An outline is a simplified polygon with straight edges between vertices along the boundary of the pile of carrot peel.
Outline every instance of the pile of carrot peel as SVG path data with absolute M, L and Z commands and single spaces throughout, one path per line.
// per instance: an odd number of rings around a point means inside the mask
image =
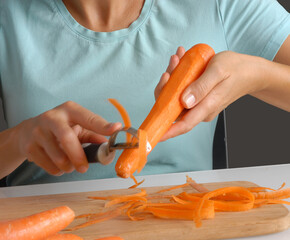
M 221 188 L 210 191 L 201 184 L 197 184 L 194 180 L 187 176 L 186 183 L 169 188 L 150 194 L 144 189 L 139 189 L 137 193 L 126 195 L 113 195 L 104 197 L 94 196 L 88 198 L 100 201 L 105 201 L 104 206 L 105 211 L 97 213 L 82 214 L 76 217 L 78 219 L 85 219 L 85 221 L 69 230 L 75 230 L 89 226 L 98 223 L 122 216 L 127 216 L 129 220 L 136 221 L 144 220 L 153 216 L 162 219 L 169 219 L 190 220 L 195 222 L 196 227 L 202 227 L 202 219 L 211 219 L 215 217 L 216 212 L 234 212 L 247 211 L 270 204 L 285 204 L 290 205 L 290 203 L 282 199 L 290 198 L 290 188 L 283 189 L 284 183 L 280 188 L 276 190 L 264 187 L 247 187 L 233 186 Z M 180 192 L 177 194 L 169 194 L 173 190 L 185 188 L 190 190 Z

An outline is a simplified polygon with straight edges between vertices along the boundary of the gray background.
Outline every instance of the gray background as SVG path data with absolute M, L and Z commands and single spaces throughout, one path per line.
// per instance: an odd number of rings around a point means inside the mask
M 228 152 L 229 167 L 239 167 L 263 165 L 275 164 L 290 163 L 290 113 L 284 111 L 276 108 L 254 98 L 249 96 L 245 96 L 232 104 L 226 109 L 226 129 Z M 280 0 L 279 2 L 290 12 L 290 0 Z

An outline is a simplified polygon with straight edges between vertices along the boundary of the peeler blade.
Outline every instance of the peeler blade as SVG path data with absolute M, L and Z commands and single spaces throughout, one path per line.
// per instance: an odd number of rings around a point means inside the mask
M 111 151 L 117 149 L 129 149 L 136 148 L 140 147 L 139 146 L 138 140 L 139 142 L 138 133 L 138 132 L 135 128 L 129 127 L 131 128 L 123 128 L 115 132 L 110 136 L 108 144 L 109 151 Z M 132 137 L 131 142 L 120 142 L 116 143 L 116 140 L 117 136 L 120 132 L 124 132 L 129 133 Z M 137 141 L 134 142 L 133 139 L 136 139 Z

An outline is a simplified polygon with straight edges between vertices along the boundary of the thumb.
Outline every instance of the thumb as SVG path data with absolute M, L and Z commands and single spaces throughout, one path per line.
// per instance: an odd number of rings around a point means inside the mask
M 188 109 L 192 108 L 205 98 L 215 87 L 215 86 L 225 79 L 221 78 L 219 74 L 218 74 L 211 68 L 206 68 L 206 69 L 202 75 L 195 81 L 188 86 L 184 91 L 181 98 L 181 101 L 184 107 Z

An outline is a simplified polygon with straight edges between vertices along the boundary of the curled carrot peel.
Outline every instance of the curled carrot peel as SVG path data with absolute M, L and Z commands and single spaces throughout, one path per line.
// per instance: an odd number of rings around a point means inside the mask
M 241 187 L 226 187 L 224 188 L 218 189 L 207 193 L 202 197 L 199 203 L 199 206 L 198 206 L 196 215 L 195 220 L 196 226 L 199 227 L 201 226 L 201 213 L 203 205 L 205 202 L 205 200 L 207 200 L 211 198 L 216 197 L 220 195 L 223 195 L 230 192 L 238 192 L 239 195 L 246 197 L 249 201 L 250 199 L 251 206 L 252 204 L 251 208 L 253 207 L 255 198 L 253 194 L 248 189 Z
M 140 185 L 145 181 L 145 179 L 141 180 L 143 181 L 137 182 L 133 185 L 130 187 L 129 188 L 129 189 L 138 187 Z
M 180 60 L 178 65 L 171 74 L 170 78 L 162 90 L 150 112 L 139 128 L 140 129 L 145 131 L 147 135 L 147 142 L 148 148 L 147 155 L 150 153 L 173 123 L 178 117 L 184 108 L 180 101 L 180 98 L 184 90 L 203 73 L 208 63 L 215 53 L 211 47 L 205 44 L 197 44 L 187 51 Z M 117 161 L 115 168 L 117 175 L 123 178 L 128 178 L 137 171 L 139 173 L 146 163 L 138 163 L 139 155 L 139 151 L 135 149 L 125 149 Z
M 0 223 L 0 240 L 24 240 L 45 239 L 57 233 L 61 230 L 68 226 L 74 219 L 75 215 L 73 211 L 69 207 L 65 206 L 61 206 L 56 208 L 39 213 L 26 217 L 18 219 Z
M 143 189 L 136 193 L 128 195 L 115 195 L 104 197 L 96 197 L 97 200 L 106 200 L 105 206 L 110 208 L 106 212 L 93 214 L 82 214 L 81 216 L 88 219 L 88 221 L 74 228 L 78 229 L 96 223 L 117 217 L 122 215 L 127 216 L 129 220 L 136 221 L 141 221 L 151 216 L 164 219 L 169 219 L 190 220 L 195 222 L 196 227 L 201 227 L 201 220 L 215 218 L 215 213 L 224 212 L 231 212 L 250 211 L 251 209 L 261 207 L 268 204 L 286 204 L 290 205 L 290 202 L 283 200 L 288 197 L 289 192 L 289 188 L 274 190 L 264 187 L 250 188 L 234 186 L 221 188 L 211 191 L 207 189 L 202 185 L 195 182 L 194 180 L 187 176 L 186 183 L 172 187 L 164 189 L 165 191 L 159 191 L 149 194 Z M 163 194 L 163 192 L 170 192 L 170 191 L 179 192 L 178 194 Z M 194 187 L 189 184 L 194 182 Z M 89 197 L 92 199 L 95 197 Z
M 128 128 L 131 127 L 131 121 L 129 115 L 124 107 L 115 99 L 109 98 L 111 99 L 108 99 L 111 104 L 113 104 L 113 105 L 118 111 L 119 112 L 124 123 L 124 127 Z M 126 134 L 127 138 L 126 137 L 127 142 L 130 142 L 131 140 L 131 135 L 128 133 Z

